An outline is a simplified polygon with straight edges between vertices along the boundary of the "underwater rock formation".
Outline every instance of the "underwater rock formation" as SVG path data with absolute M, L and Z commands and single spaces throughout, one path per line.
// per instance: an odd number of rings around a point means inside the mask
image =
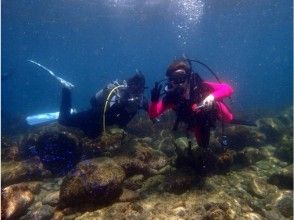
M 125 178 L 125 174 L 122 168 L 118 165 L 112 160 L 108 158 L 96 158 L 96 159 L 81 161 L 76 167 L 76 168 L 69 172 L 63 180 L 60 190 L 60 205 L 64 207 L 73 206 L 78 206 L 89 203 L 103 205 L 109 204 L 118 198 L 122 192 L 122 183 Z
M 251 165 L 263 159 L 265 159 L 265 155 L 257 148 L 249 147 L 247 147 L 243 149 L 242 150 L 237 152 L 235 156 L 235 160 L 236 164 L 239 164 L 247 166 Z
M 238 125 L 234 125 L 227 128 L 226 127 L 225 133 L 228 139 L 228 143 L 230 147 L 235 149 L 242 148 L 249 146 L 253 146 L 256 147 L 260 146 L 265 143 L 265 139 L 266 139 L 265 135 L 256 128 L 249 127 L 247 126 Z
M 103 133 L 98 137 L 96 139 L 92 139 L 87 137 L 83 137 L 81 142 L 81 146 L 83 153 L 83 157 L 88 158 L 92 158 L 94 157 L 110 155 L 120 150 L 122 145 L 122 142 L 126 134 L 124 130 L 115 128 L 108 130 L 108 132 Z
M 143 174 L 144 176 L 148 176 L 156 174 L 159 170 L 168 165 L 168 159 L 165 154 L 150 147 L 148 143 L 143 142 L 139 142 L 131 143 L 130 141 L 129 145 L 125 146 L 121 156 L 117 156 L 113 158 L 125 171 L 127 177 L 138 174 Z
M 190 188 L 192 187 L 193 181 L 195 181 L 195 176 L 190 173 L 177 171 L 179 172 L 174 172 L 170 173 L 166 176 L 162 185 L 162 190 L 164 191 L 173 193 L 178 194 L 182 193 L 186 191 Z
M 203 216 L 203 220 L 219 220 L 221 219 L 232 220 L 234 219 L 233 215 L 234 216 L 230 209 L 228 203 L 223 202 L 225 203 L 208 203 L 204 205 L 204 207 L 206 211 L 205 215 Z
M 40 136 L 36 144 L 36 148 L 37 154 L 40 158 L 45 167 L 50 170 L 54 174 L 63 174 L 71 169 L 78 163 L 80 159 L 81 151 L 78 144 L 76 139 L 65 134 L 57 132 L 49 132 Z
M 119 201 L 122 202 L 129 202 L 134 201 L 138 199 L 139 199 L 139 194 L 138 192 L 123 188 L 123 191 L 119 198 Z
M 134 175 L 128 178 L 124 181 L 123 186 L 127 189 L 133 190 L 137 190 L 141 188 L 144 180 L 144 175 L 140 174 L 138 175 Z
M 22 220 L 31 220 L 35 219 L 45 220 L 49 220 L 53 218 L 55 208 L 48 205 L 44 205 L 42 206 L 37 208 L 33 210 L 28 211 L 28 212 L 25 216 L 20 219 Z
M 11 161 L 20 160 L 21 158 L 21 156 L 20 151 L 18 146 L 13 146 L 9 147 L 2 149 L 1 154 L 1 160 L 4 161 Z
M 280 172 L 275 173 L 269 177 L 268 182 L 272 184 L 276 185 L 281 188 L 292 189 L 293 191 L 293 164 L 289 166 L 288 166 L 282 170 L 278 171 Z
M 39 180 L 43 178 L 49 177 L 51 174 L 51 172 L 45 169 L 43 165 L 38 157 L 35 157 L 28 160 L 22 161 L 20 161 L 2 162 L 1 166 L 2 170 L 1 175 L 1 180 L 2 186 L 7 186 L 7 185 L 21 182 L 31 180 Z
M 60 192 L 58 191 L 54 192 L 52 192 L 47 195 L 42 201 L 42 204 L 47 205 L 53 206 L 57 206 L 59 202 L 59 196 Z
M 289 191 L 286 191 L 282 193 L 275 202 L 275 205 L 280 212 L 283 216 L 289 218 L 293 216 L 293 192 Z
M 293 137 L 292 135 L 288 136 L 289 135 L 284 135 L 282 139 L 278 144 L 277 142 L 277 148 L 275 152 L 276 155 L 283 160 L 287 161 L 291 163 L 293 162 Z
M 60 175 L 64 174 L 74 167 L 79 161 L 82 153 L 81 148 L 80 141 L 80 137 L 82 133 L 74 129 L 68 128 L 55 124 L 41 127 L 34 132 L 26 136 L 23 140 L 21 146 L 21 152 L 23 157 L 28 158 L 34 156 L 38 156 L 44 165 L 46 169 L 50 170 L 54 175 Z
M 275 118 L 271 117 L 273 118 L 264 118 L 257 121 L 258 126 L 259 130 L 265 134 L 266 138 L 266 143 L 276 143 L 281 140 L 284 134 L 289 132 L 289 127 L 277 118 Z
M 18 217 L 23 215 L 31 204 L 32 204 L 34 200 L 34 196 L 33 194 L 27 186 L 23 185 L 12 185 L 2 189 L 1 196 L 1 218 L 4 219 L 17 219 Z
M 234 158 L 236 154 L 236 152 L 232 150 L 226 150 L 218 155 L 217 154 L 216 168 L 217 170 L 222 172 L 224 171 L 228 171 L 233 164 L 234 162 Z

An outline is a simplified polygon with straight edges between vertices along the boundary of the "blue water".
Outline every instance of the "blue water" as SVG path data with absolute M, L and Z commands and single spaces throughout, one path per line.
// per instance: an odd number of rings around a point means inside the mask
M 148 1 L 122 0 L 2 0 L 2 45 L 1 67 L 2 74 L 7 73 L 12 75 L 2 82 L 2 112 L 20 115 L 25 115 L 58 110 L 60 101 L 60 86 L 49 74 L 26 60 L 31 59 L 36 60 L 75 85 L 73 96 L 74 105 L 80 110 L 88 108 L 90 97 L 98 90 L 114 79 L 124 79 L 131 76 L 137 68 L 145 74 L 150 89 L 154 81 L 164 78 L 166 67 L 173 58 L 184 54 L 207 64 L 216 71 L 221 79 L 231 84 L 235 89 L 233 108 L 236 112 L 258 109 L 281 109 L 292 104 L 293 96 L 293 62 L 292 1 L 284 0 L 238 0 L 193 0 L 152 0 Z M 205 79 L 214 79 L 204 70 L 202 76 Z

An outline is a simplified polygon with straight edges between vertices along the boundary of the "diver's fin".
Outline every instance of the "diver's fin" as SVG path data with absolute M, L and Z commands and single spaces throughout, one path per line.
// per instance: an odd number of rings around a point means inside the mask
M 59 112 L 54 112 L 50 113 L 46 113 L 35 115 L 30 116 L 26 117 L 26 120 L 27 124 L 32 125 L 36 125 L 48 123 L 52 122 L 57 120 L 59 116 Z
M 238 119 L 234 119 L 229 123 L 231 124 L 235 124 L 249 126 L 257 126 L 255 122 L 251 121 L 242 120 Z
M 59 112 L 52 112 L 50 113 L 45 113 L 29 116 L 25 119 L 28 125 L 37 125 L 49 123 L 53 122 L 58 120 L 59 116 Z M 71 109 L 71 114 L 75 113 L 76 111 L 75 109 Z
M 71 83 L 65 80 L 60 77 L 56 76 L 55 73 L 46 67 L 37 62 L 33 60 L 27 60 L 30 62 L 37 65 L 48 72 L 48 73 L 61 83 L 62 85 L 70 89 L 74 87 L 75 86 Z

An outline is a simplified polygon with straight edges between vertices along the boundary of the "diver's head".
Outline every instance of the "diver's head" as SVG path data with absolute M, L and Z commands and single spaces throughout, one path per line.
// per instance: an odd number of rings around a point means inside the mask
M 145 79 L 144 75 L 140 72 L 138 73 L 137 73 L 133 76 L 127 80 L 127 84 L 129 93 L 135 96 L 139 96 L 143 94 L 144 93 L 145 85 Z
M 184 94 L 188 89 L 190 85 L 190 80 L 192 72 L 192 69 L 190 63 L 184 58 L 180 58 L 175 60 L 168 66 L 166 73 L 166 74 L 168 81 L 168 91 L 177 91 Z

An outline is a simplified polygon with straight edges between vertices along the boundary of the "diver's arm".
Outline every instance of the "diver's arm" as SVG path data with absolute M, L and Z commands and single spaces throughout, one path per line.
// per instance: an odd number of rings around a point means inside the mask
M 165 111 L 173 107 L 173 104 L 171 103 L 169 104 L 164 101 L 164 99 L 162 100 L 160 100 L 156 102 L 151 102 L 148 109 L 148 113 L 151 120 L 152 120 L 159 116 Z
M 233 88 L 227 84 L 223 83 L 221 83 L 207 82 L 207 81 L 203 83 L 205 83 L 211 87 L 213 91 L 211 94 L 214 98 L 215 101 L 219 101 L 223 99 L 224 98 L 231 96 L 233 93 Z

